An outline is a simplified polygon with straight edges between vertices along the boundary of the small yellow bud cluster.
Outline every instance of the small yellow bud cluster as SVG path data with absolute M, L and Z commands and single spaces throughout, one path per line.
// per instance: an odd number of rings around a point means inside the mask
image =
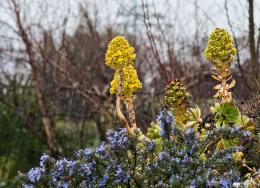
M 132 93 L 142 88 L 142 84 L 138 78 L 137 72 L 133 66 L 134 64 L 134 60 L 136 56 L 134 52 L 134 48 L 130 46 L 128 42 L 125 38 L 121 36 L 117 36 L 109 43 L 105 59 L 108 66 L 115 70 L 114 78 L 111 82 L 111 86 L 110 91 L 111 94 L 118 94 L 123 98 L 128 98 L 132 96 Z
M 177 123 L 183 123 L 184 117 L 187 110 L 190 105 L 190 101 L 189 100 L 190 94 L 182 84 L 180 81 L 176 80 L 171 82 L 166 86 L 165 93 L 165 103 L 168 108 L 170 108 L 174 115 Z

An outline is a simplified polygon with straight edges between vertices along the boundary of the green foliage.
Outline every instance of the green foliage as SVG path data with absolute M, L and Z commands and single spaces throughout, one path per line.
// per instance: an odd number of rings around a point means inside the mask
M 161 129 L 159 125 L 157 124 L 159 123 L 152 122 L 149 127 L 148 129 L 147 136 L 151 139 L 155 139 L 155 140 L 157 139 L 161 139 L 160 133 Z
M 190 108 L 187 112 L 185 116 L 186 119 L 185 128 L 195 128 L 193 129 L 197 130 L 199 126 L 202 122 L 201 115 L 201 111 L 199 107 L 197 106 L 194 108 Z
M 42 131 L 36 127 L 25 127 L 30 126 L 22 116 L 1 103 L 0 108 L 0 136 L 1 140 L 0 149 L 0 179 L 2 183 L 5 187 L 16 187 L 16 183 L 14 178 L 17 174 L 17 170 L 27 170 L 33 165 L 37 164 L 37 158 L 39 158 L 42 152 L 42 151 L 46 150 L 45 144 L 41 141 L 42 135 L 37 135 Z M 37 109 L 31 107 L 32 112 L 37 116 Z M 23 101 L 18 98 L 15 99 L 17 105 Z M 14 95 L 9 95 L 9 99 L 13 100 Z M 33 99 L 31 97 L 28 101 Z M 35 119 L 35 123 L 38 121 Z
M 26 85 L 23 90 L 16 88 L 16 81 L 13 81 L 8 89 L 4 93 L 0 93 L 5 100 L 4 103 L 0 103 L 0 179 L 0 187 L 17 187 L 15 178 L 18 170 L 26 171 L 37 164 L 39 158 L 43 152 L 48 152 L 46 144 L 45 136 L 42 129 L 42 121 L 40 113 L 34 93 L 34 91 L 30 84 Z M 64 121 L 64 118 L 53 118 L 57 134 L 56 136 L 58 141 L 64 149 L 64 155 L 69 156 L 73 155 L 73 150 L 85 147 L 93 147 L 98 144 L 96 122 L 92 121 Z
M 149 129 L 148 127 L 147 137 L 150 139 L 155 141 L 156 145 L 156 151 L 160 151 L 162 148 L 162 137 L 160 136 L 160 132 L 162 131 L 161 127 L 157 124 L 159 123 L 153 122 L 150 125 Z
M 239 117 L 239 112 L 237 108 L 235 107 L 233 103 L 220 103 L 222 104 L 216 103 L 214 107 L 211 107 L 211 111 L 215 116 L 215 120 L 217 128 L 218 127 L 222 125 L 231 125 L 236 123 Z

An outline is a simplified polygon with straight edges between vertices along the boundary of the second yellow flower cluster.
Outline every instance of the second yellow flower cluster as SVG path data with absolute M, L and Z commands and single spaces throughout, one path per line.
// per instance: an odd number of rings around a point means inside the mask
M 133 93 L 142 88 L 142 84 L 139 79 L 136 71 L 133 65 L 134 65 L 134 60 L 136 56 L 134 52 L 134 49 L 128 42 L 125 38 L 121 36 L 117 36 L 109 43 L 105 59 L 108 66 L 115 70 L 114 78 L 113 79 L 110 84 L 111 84 L 110 93 L 113 94 L 117 94 L 121 96 L 121 97 L 125 99 L 131 97 Z

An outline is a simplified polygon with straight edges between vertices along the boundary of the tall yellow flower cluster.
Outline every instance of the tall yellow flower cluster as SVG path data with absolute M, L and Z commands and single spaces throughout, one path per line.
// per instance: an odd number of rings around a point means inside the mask
M 121 36 L 117 36 L 109 43 L 105 59 L 106 61 L 106 65 L 107 65 L 112 68 L 115 72 L 113 80 L 111 82 L 110 94 L 118 94 L 123 98 L 127 98 L 131 97 L 133 93 L 142 88 L 142 85 L 139 79 L 136 71 L 133 65 L 134 65 L 134 60 L 136 56 L 134 52 L 134 49 L 128 42 L 125 38 Z
M 204 52 L 205 57 L 210 61 L 212 62 L 213 68 L 212 77 L 216 80 L 220 82 L 220 83 L 213 88 L 217 90 L 215 97 L 217 97 L 221 98 L 221 103 L 227 102 L 231 102 L 232 100 L 232 96 L 230 91 L 229 90 L 233 87 L 235 86 L 235 81 L 232 77 L 232 72 L 230 69 L 232 61 L 234 61 L 237 51 L 235 47 L 234 46 L 233 40 L 229 33 L 225 30 L 220 28 L 216 28 L 211 34 L 209 37 L 208 43 L 206 48 Z M 228 84 L 227 82 L 232 79 L 232 81 Z

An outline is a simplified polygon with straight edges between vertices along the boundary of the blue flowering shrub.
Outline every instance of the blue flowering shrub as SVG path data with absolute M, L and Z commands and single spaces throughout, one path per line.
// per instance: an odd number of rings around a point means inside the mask
M 133 58 L 123 61 L 124 51 L 134 57 L 133 50 L 129 45 L 126 40 L 121 37 L 111 44 L 109 63 L 117 66 L 115 79 L 111 83 L 113 87 L 117 86 L 118 91 L 116 101 L 116 112 L 124 128 L 107 131 L 107 141 L 102 143 L 96 149 L 84 149 L 76 151 L 73 159 L 56 159 L 46 154 L 42 155 L 39 166 L 31 169 L 26 173 L 18 172 L 18 177 L 24 188 L 41 187 L 56 187 L 60 188 L 79 187 L 173 187 L 260 187 L 260 180 L 259 163 L 260 159 L 259 144 L 259 127 L 253 120 L 241 113 L 232 100 L 230 89 L 235 84 L 225 85 L 218 84 L 215 89 L 219 90 L 217 97 L 221 97 L 221 102 L 211 107 L 208 116 L 201 117 L 200 109 L 190 101 L 190 95 L 183 85 L 177 80 L 170 82 L 167 86 L 165 92 L 165 106 L 159 113 L 155 121 L 151 123 L 145 135 L 136 124 L 132 98 L 134 90 L 130 89 L 136 84 L 131 79 L 131 73 L 137 74 L 131 64 L 131 71 L 125 71 L 130 67 L 125 66 L 121 67 L 120 61 L 131 63 Z M 121 100 L 125 101 L 128 118 L 121 112 Z M 123 92 L 126 86 L 129 96 Z M 222 70 L 219 61 L 217 69 Z M 225 61 L 233 58 L 226 56 Z M 127 81 L 123 80 L 126 73 Z M 221 75 L 226 73 L 220 71 Z M 115 60 L 119 62 L 111 62 Z
M 20 174 L 24 187 L 84 187 L 148 187 L 152 185 L 157 187 L 169 185 L 178 187 L 181 186 L 199 186 L 203 187 L 207 186 L 220 185 L 227 187 L 231 186 L 233 182 L 241 182 L 241 175 L 237 162 L 233 159 L 231 154 L 241 150 L 241 146 L 232 147 L 213 154 L 205 160 L 201 150 L 211 140 L 218 136 L 225 138 L 231 138 L 248 139 L 250 135 L 239 132 L 237 127 L 228 128 L 224 127 L 218 130 L 208 132 L 208 137 L 201 142 L 193 128 L 189 128 L 185 132 L 181 131 L 174 126 L 174 118 L 167 113 L 161 113 L 158 119 L 166 123 L 160 122 L 161 128 L 160 133 L 162 135 L 159 148 L 155 140 L 145 137 L 139 129 L 135 130 L 136 136 L 132 137 L 128 136 L 126 129 L 122 128 L 115 131 L 108 131 L 108 143 L 103 143 L 94 150 L 87 149 L 76 151 L 74 160 L 62 159 L 56 160 L 46 154 L 42 155 L 39 167 L 33 168 L 26 174 Z M 171 125 L 170 130 L 166 130 L 166 124 Z M 169 135 L 162 134 L 167 131 Z
M 240 164 L 232 154 L 243 150 L 242 142 L 251 138 L 247 131 L 239 131 L 238 126 L 226 127 L 224 126 L 219 129 L 208 131 L 206 138 L 201 140 L 192 127 L 184 131 L 179 130 L 174 124 L 174 118 L 169 111 L 165 111 L 158 116 L 160 123 L 160 143 L 153 138 L 145 137 L 141 131 L 137 129 L 135 131 L 135 136 L 129 136 L 125 128 L 107 132 L 108 141 L 100 144 L 95 150 L 87 149 L 76 151 L 74 159 L 69 160 L 65 158 L 57 160 L 44 153 L 40 160 L 40 166 L 32 169 L 26 174 L 19 175 L 23 182 L 23 187 L 58 187 L 62 188 L 71 187 L 148 187 L 152 185 L 156 187 L 162 187 L 166 186 L 177 187 L 230 187 L 235 183 L 240 185 L 243 178 L 240 169 Z M 221 137 L 227 139 L 238 139 L 241 144 L 236 146 L 213 153 L 206 157 L 203 151 L 209 142 L 214 141 Z

